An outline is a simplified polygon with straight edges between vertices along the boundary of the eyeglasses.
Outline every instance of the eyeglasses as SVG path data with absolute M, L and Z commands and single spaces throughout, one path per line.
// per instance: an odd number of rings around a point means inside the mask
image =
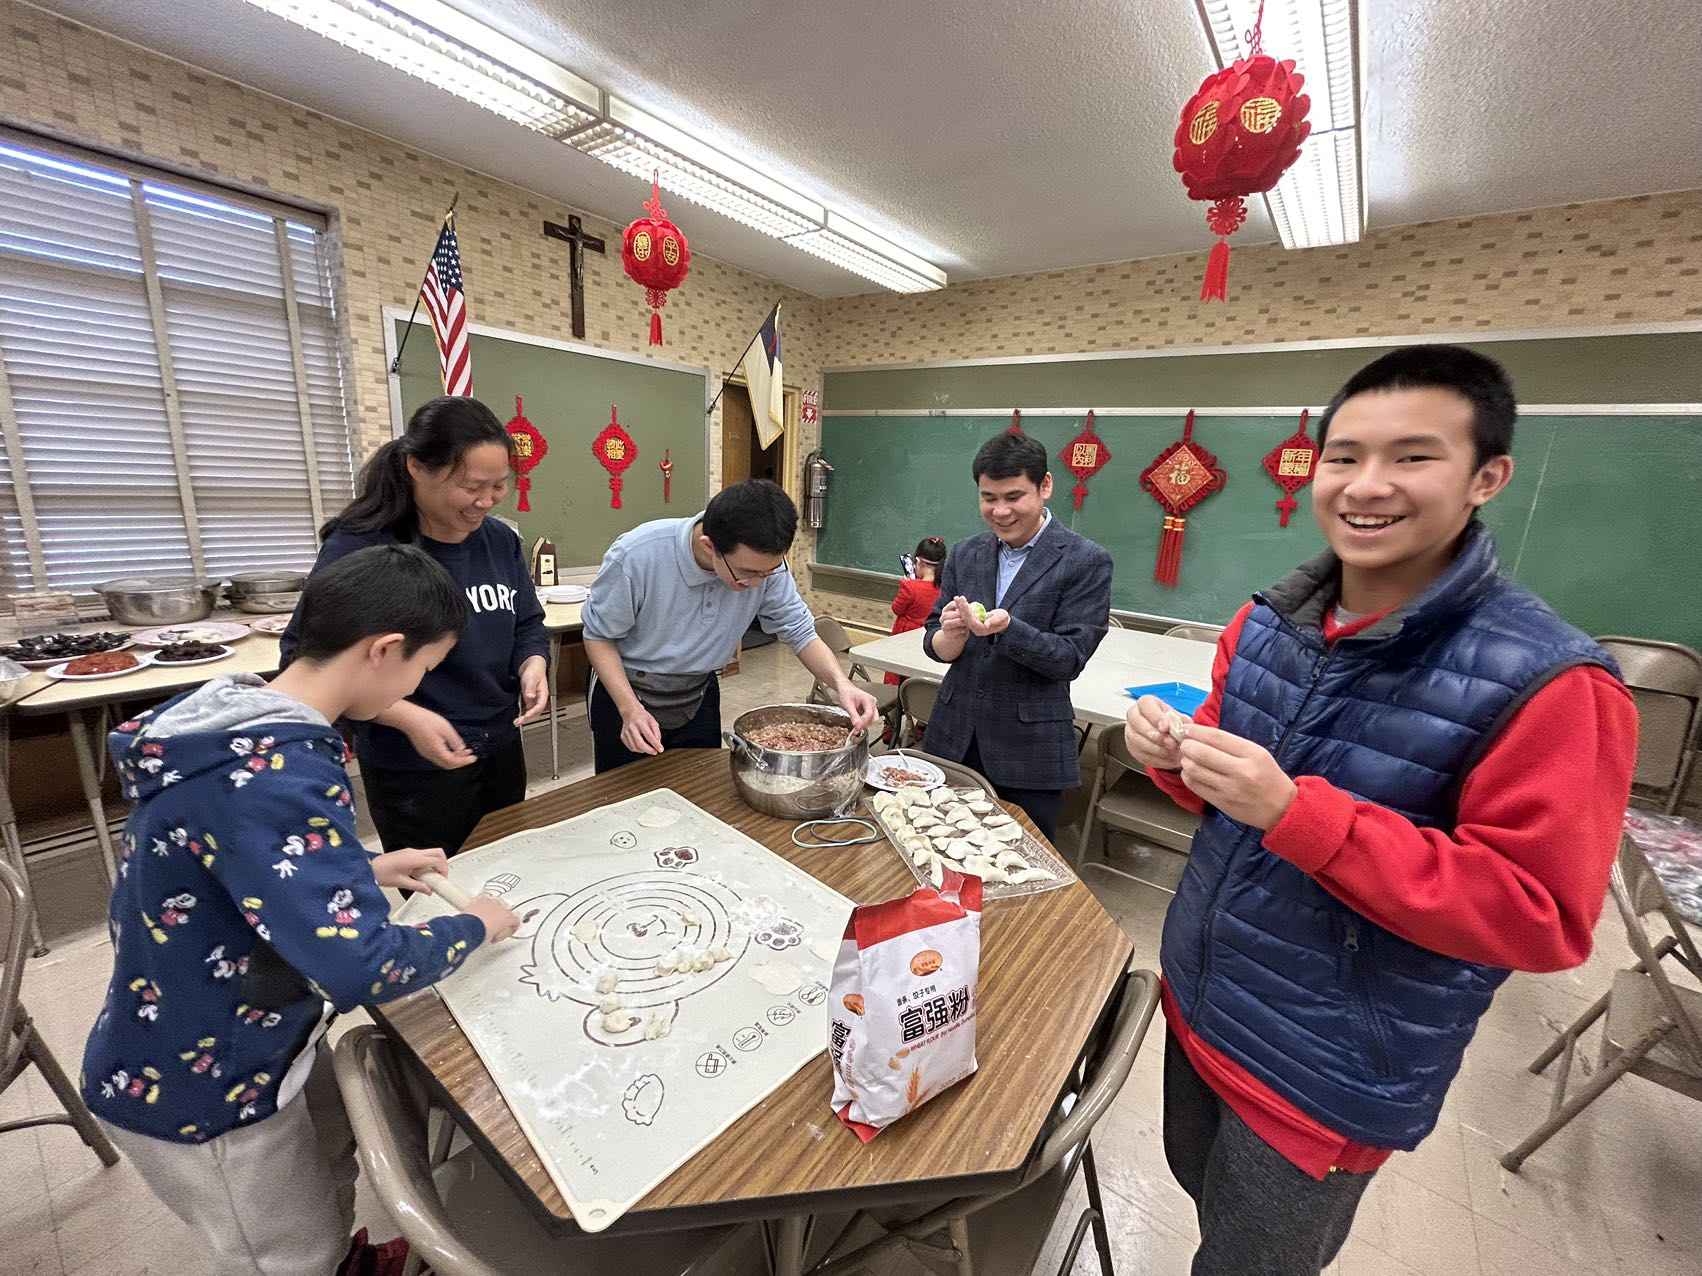
M 716 548 L 716 553 L 733 581 L 738 584 L 756 584 L 775 575 L 789 570 L 789 566 L 785 558 L 774 568 L 760 572 L 742 571 L 732 566 L 723 553 Z

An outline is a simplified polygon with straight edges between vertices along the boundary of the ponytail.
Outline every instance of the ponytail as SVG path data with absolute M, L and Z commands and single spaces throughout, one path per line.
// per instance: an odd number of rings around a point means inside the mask
M 387 532 L 402 542 L 411 543 L 418 539 L 418 516 L 408 462 L 411 458 L 433 472 L 458 466 L 471 448 L 494 443 L 513 453 L 513 440 L 494 413 L 480 401 L 468 397 L 444 396 L 430 400 L 414 412 L 403 435 L 381 446 L 360 470 L 354 501 L 320 528 L 321 542 L 337 531 L 352 533 Z

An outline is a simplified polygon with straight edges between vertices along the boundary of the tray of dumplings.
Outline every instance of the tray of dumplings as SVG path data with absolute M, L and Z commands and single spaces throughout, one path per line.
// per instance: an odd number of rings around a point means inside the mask
M 1038 893 L 1067 885 L 1076 879 L 1063 862 L 1017 822 L 993 797 L 980 788 L 938 787 L 930 790 L 914 785 L 867 796 L 870 812 L 921 884 L 939 887 L 947 867 L 983 878 L 985 898 L 1003 898 Z

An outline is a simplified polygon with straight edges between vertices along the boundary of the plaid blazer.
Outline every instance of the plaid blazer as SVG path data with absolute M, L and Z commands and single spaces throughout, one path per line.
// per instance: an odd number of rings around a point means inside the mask
M 974 739 L 988 779 L 1005 787 L 1064 791 L 1078 786 L 1081 772 L 1069 688 L 1107 633 L 1113 561 L 1106 549 L 1070 530 L 1055 516 L 1038 538 L 1000 604 L 1013 618 L 1006 632 L 986 638 L 972 635 L 947 674 L 925 733 L 927 752 L 962 761 Z M 999 540 L 990 530 L 957 544 L 947 558 L 938 599 L 926 623 L 924 647 L 932 657 L 942 609 L 957 594 L 993 607 L 997 586 Z

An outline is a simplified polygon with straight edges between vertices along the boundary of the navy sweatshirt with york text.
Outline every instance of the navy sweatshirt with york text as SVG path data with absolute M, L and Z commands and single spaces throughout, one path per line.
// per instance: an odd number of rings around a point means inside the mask
M 461 543 L 439 542 L 420 535 L 416 543 L 447 569 L 467 598 L 470 616 L 466 632 L 442 663 L 426 674 L 410 701 L 445 717 L 479 758 L 491 756 L 512 744 L 519 734 L 512 722 L 519 712 L 519 667 L 529 656 L 547 656 L 548 642 L 542 611 L 519 537 L 505 525 L 489 517 Z M 357 754 L 365 765 L 394 770 L 428 770 L 432 767 L 402 732 L 376 723 L 356 723 Z M 324 543 L 315 565 L 315 571 L 366 546 L 399 543 L 397 536 L 383 530 L 359 533 L 334 532 Z M 300 620 L 299 610 L 281 639 L 284 663 L 293 659 Z

